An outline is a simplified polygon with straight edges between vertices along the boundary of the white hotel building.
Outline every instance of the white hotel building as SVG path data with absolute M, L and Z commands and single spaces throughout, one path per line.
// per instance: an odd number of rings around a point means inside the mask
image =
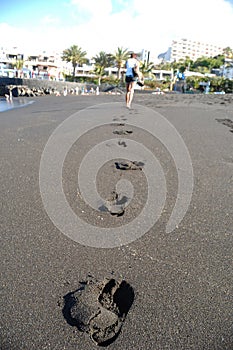
M 171 62 L 175 61 L 179 61 L 180 59 L 184 59 L 188 57 L 194 61 L 198 58 L 203 56 L 208 57 L 213 57 L 223 53 L 223 48 L 217 45 L 215 45 L 198 41 L 194 41 L 187 39 L 181 39 L 179 40 L 173 40 L 171 46 L 168 50 L 164 55 L 166 54 L 165 60 Z

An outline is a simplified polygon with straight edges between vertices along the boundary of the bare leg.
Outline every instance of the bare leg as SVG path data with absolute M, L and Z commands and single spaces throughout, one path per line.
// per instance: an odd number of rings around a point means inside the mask
M 134 92 L 134 88 L 135 82 L 129 82 L 131 83 L 127 84 L 126 101 L 126 104 L 129 109 L 131 106 L 131 105 L 133 98 Z
M 128 108 L 130 93 L 129 86 L 129 82 L 126 86 L 126 104 Z
M 136 83 L 134 82 L 132 82 L 131 85 L 130 93 L 129 100 L 129 107 L 130 109 L 131 105 L 133 99 L 134 93 L 134 87 Z

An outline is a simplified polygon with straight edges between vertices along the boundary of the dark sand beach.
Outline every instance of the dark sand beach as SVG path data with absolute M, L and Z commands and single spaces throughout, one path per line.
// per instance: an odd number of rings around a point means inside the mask
M 233 222 L 233 95 L 183 95 L 179 94 L 155 95 L 136 93 L 131 110 L 124 108 L 124 95 L 74 96 L 47 96 L 27 99 L 33 104 L 0 113 L 0 147 L 1 243 L 0 247 L 1 293 L 0 350 L 77 350 L 92 350 L 98 348 L 90 338 L 90 334 L 81 331 L 70 324 L 64 314 L 64 297 L 85 285 L 86 281 L 103 281 L 107 278 L 126 282 L 131 286 L 134 296 L 131 301 L 119 335 L 106 348 L 113 350 L 233 350 L 232 318 L 233 302 L 232 298 L 233 272 L 232 266 L 233 246 L 232 226 Z M 127 138 L 142 143 L 156 155 L 166 179 L 166 200 L 162 212 L 154 226 L 141 237 L 125 245 L 112 248 L 97 248 L 80 244 L 61 232 L 49 218 L 42 201 L 39 184 L 40 160 L 46 144 L 53 131 L 71 115 L 86 108 L 87 121 L 94 120 L 100 104 L 104 115 L 108 116 L 110 123 L 86 133 L 73 145 L 65 160 L 63 170 L 63 187 L 67 201 L 75 214 L 96 227 L 116 227 L 129 223 L 140 214 L 147 198 L 147 183 L 142 169 L 124 170 L 116 168 L 114 161 L 107 161 L 99 171 L 97 178 L 97 187 L 103 198 L 108 198 L 116 182 L 124 177 L 134 184 L 134 197 L 122 216 L 112 215 L 107 211 L 96 211 L 84 202 L 78 190 L 78 169 L 85 154 L 103 140 L 117 139 L 122 149 L 127 148 Z M 193 190 L 190 204 L 183 219 L 172 232 L 166 232 L 166 226 L 176 201 L 178 186 L 177 170 L 172 157 L 162 143 L 146 131 L 130 124 L 137 116 L 143 119 L 146 108 L 160 114 L 173 125 L 181 136 L 189 152 L 193 170 Z M 115 130 L 129 130 L 126 134 L 113 134 Z M 103 290 L 99 301 L 103 304 Z M 114 146 L 109 140 L 108 149 Z M 125 293 L 122 298 L 126 298 L 130 295 Z

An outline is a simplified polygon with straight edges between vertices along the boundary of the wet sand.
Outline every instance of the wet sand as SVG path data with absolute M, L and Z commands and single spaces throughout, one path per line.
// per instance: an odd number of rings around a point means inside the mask
M 233 275 L 232 266 L 233 240 L 232 236 L 233 216 L 232 196 L 233 192 L 233 136 L 231 124 L 233 120 L 233 95 L 155 95 L 136 93 L 131 111 L 124 108 L 124 95 L 76 96 L 58 97 L 48 96 L 31 99 L 34 103 L 25 107 L 0 113 L 1 215 L 1 325 L 0 332 L 1 350 L 76 349 L 92 350 L 97 348 L 88 335 L 68 323 L 63 314 L 63 297 L 79 288 L 82 281 L 93 280 L 102 281 L 106 278 L 128 281 L 134 292 L 134 299 L 118 337 L 107 348 L 116 350 L 167 349 L 175 350 L 220 349 L 229 350 L 233 349 L 232 330 L 232 295 Z M 95 105 L 116 102 L 122 105 L 122 112 L 118 117 L 113 109 L 108 109 L 110 123 L 83 136 L 73 146 L 64 163 L 63 184 L 66 198 L 74 212 L 97 227 L 116 227 L 129 222 L 139 214 L 146 200 L 146 181 L 142 170 L 119 170 L 110 162 L 103 166 L 97 179 L 98 191 L 107 199 L 114 183 L 124 176 L 134 184 L 135 196 L 123 216 L 113 216 L 108 212 L 96 212 L 82 201 L 78 195 L 77 188 L 78 165 L 89 150 L 104 139 L 121 138 L 122 149 L 127 143 L 127 138 L 141 142 L 155 154 L 161 165 L 166 176 L 167 194 L 164 210 L 156 223 L 145 235 L 129 244 L 120 247 L 105 249 L 81 245 L 60 232 L 47 215 L 42 202 L 39 186 L 39 171 L 41 156 L 48 139 L 57 126 L 73 113 L 92 106 L 91 113 L 95 117 Z M 163 115 L 176 129 L 182 137 L 189 151 L 194 173 L 194 186 L 191 203 L 185 216 L 173 232 L 167 234 L 165 228 L 175 203 L 177 192 L 177 175 L 173 159 L 159 141 L 145 131 L 126 124 L 141 110 L 137 105 L 146 107 Z M 132 130 L 133 134 L 123 135 L 112 134 L 116 128 L 114 123 L 124 124 L 127 130 Z

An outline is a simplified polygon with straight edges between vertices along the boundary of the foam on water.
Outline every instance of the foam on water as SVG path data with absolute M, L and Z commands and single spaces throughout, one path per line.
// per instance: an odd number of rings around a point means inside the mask
M 12 101 L 8 101 L 5 99 L 0 99 L 0 112 L 6 111 L 12 109 L 26 106 L 31 104 L 35 102 L 33 101 L 27 101 L 26 99 L 22 98 L 20 99 L 16 99 L 18 100 L 13 99 Z

